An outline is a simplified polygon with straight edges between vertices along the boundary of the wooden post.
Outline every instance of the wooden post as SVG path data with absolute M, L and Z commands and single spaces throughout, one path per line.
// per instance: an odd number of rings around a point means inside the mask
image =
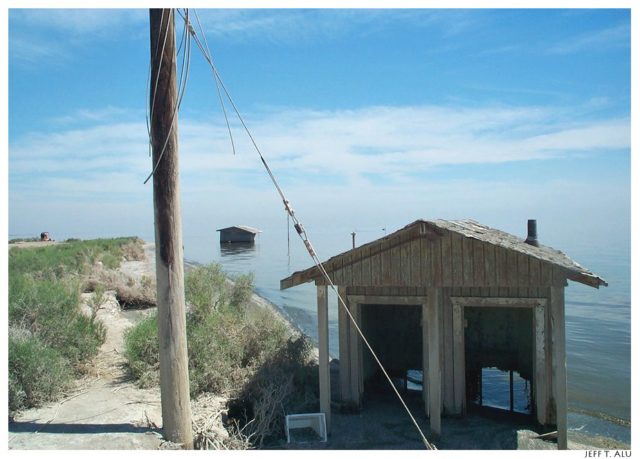
M 438 437 L 441 433 L 441 369 L 440 360 L 439 305 L 440 289 L 433 287 L 429 287 L 427 291 L 427 311 L 428 341 L 429 403 L 430 425 L 432 435 Z
M 462 416 L 466 415 L 466 389 L 464 339 L 464 307 L 459 304 L 453 304 L 453 349 L 454 389 L 454 412 Z
M 344 402 L 352 400 L 350 391 L 351 387 L 350 337 L 350 320 L 343 306 L 338 298 L 339 355 L 340 367 L 340 386 L 341 400 Z M 346 288 L 339 286 L 338 293 L 348 306 Z
M 513 412 L 514 410 L 514 383 L 513 370 L 509 371 L 510 401 L 510 411 Z
M 362 343 L 360 336 L 357 331 L 356 327 L 350 323 L 350 364 L 351 374 L 350 378 L 351 390 L 351 399 L 356 405 L 358 409 L 361 407 L 361 400 L 363 384 Z M 349 310 L 359 327 L 362 327 L 361 314 L 361 306 L 358 302 L 352 301 L 348 301 Z
M 429 389 L 431 382 L 429 378 L 430 373 L 429 370 L 429 347 L 428 318 L 429 316 L 427 303 L 422 303 L 422 310 L 422 366 L 423 378 L 422 397 L 426 416 L 430 417 L 429 405 L 430 407 Z
M 537 419 L 540 424 L 547 424 L 547 370 L 545 358 L 546 340 L 546 332 L 545 310 L 547 307 L 540 305 L 534 308 L 535 326 L 534 335 L 535 333 L 535 362 L 534 366 L 535 370 L 535 375 L 533 385 Z
M 320 411 L 325 414 L 327 432 L 331 433 L 331 401 L 330 378 L 329 355 L 328 328 L 328 289 L 326 285 L 317 285 L 318 332 L 319 340 L 319 385 Z
M 556 420 L 558 435 L 558 450 L 567 450 L 567 392 L 566 369 L 565 316 L 564 293 L 564 287 L 559 287 L 555 286 L 550 288 L 549 302 L 551 315 L 552 349 L 553 370 L 552 380 L 556 411 Z M 561 282 L 566 282 L 563 278 Z
M 178 170 L 177 91 L 176 87 L 174 14 L 172 9 L 150 9 L 151 63 L 151 117 L 152 167 L 157 167 L 153 176 L 153 196 L 154 202 L 156 263 L 160 377 L 163 430 L 166 438 L 172 442 L 181 444 L 184 449 L 193 448 L 186 333 L 183 268 L 183 254 Z

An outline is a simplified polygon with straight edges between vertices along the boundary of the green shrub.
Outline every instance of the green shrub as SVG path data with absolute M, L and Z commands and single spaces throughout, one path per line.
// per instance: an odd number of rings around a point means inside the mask
M 114 270 L 112 269 L 117 269 L 120 265 L 121 261 L 121 257 L 118 257 L 112 253 L 107 252 L 101 255 L 100 260 L 103 264 L 104 268 Z
M 34 336 L 15 337 L 10 334 L 9 339 L 9 409 L 13 411 L 28 407 L 38 406 L 45 402 L 56 399 L 69 385 L 72 377 L 72 372 L 68 364 L 60 352 L 49 347 Z
M 78 283 L 73 281 L 37 280 L 27 275 L 14 275 L 9 282 L 9 323 L 17 324 L 29 330 L 48 346 L 60 352 L 76 370 L 97 353 L 106 336 L 106 330 L 101 322 L 83 315 L 79 309 L 80 295 Z
M 245 306 L 253 294 L 253 284 L 254 278 L 253 274 L 244 274 L 236 277 L 235 281 L 230 293 L 229 304 L 238 308 Z
M 153 314 L 143 319 L 125 332 L 124 340 L 125 344 L 125 356 L 132 375 L 138 382 L 141 387 L 148 387 L 154 385 L 158 380 L 158 376 L 157 371 L 159 367 L 159 347 L 157 314 Z
M 118 266 L 122 257 L 122 246 L 136 240 L 130 238 L 119 238 L 88 241 L 78 241 L 33 248 L 11 248 L 9 252 L 9 299 L 8 312 L 10 329 L 26 330 L 28 338 L 10 341 L 9 359 L 13 366 L 10 376 L 9 405 L 13 407 L 28 407 L 49 399 L 60 393 L 69 377 L 82 373 L 88 363 L 98 352 L 107 335 L 104 324 L 96 319 L 94 314 L 88 318 L 80 312 L 80 292 L 84 288 L 97 260 L 103 259 L 103 264 L 110 268 Z M 50 366 L 50 371 L 39 370 L 45 364 Z M 42 353 L 34 352 L 38 347 L 42 349 Z
M 303 337 L 291 337 L 289 329 L 270 310 L 246 307 L 252 291 L 252 276 L 239 276 L 233 286 L 227 282 L 219 266 L 211 265 L 196 268 L 187 273 L 185 280 L 186 299 L 192 309 L 187 315 L 187 334 L 191 396 L 195 397 L 205 391 L 230 396 L 240 412 L 247 413 L 248 418 L 239 420 L 244 424 L 254 420 L 248 427 L 259 445 L 282 434 L 283 413 L 314 409 L 317 402 L 317 365 L 310 363 L 310 343 Z M 153 316 L 140 322 L 126 333 L 126 357 L 132 372 L 142 385 L 150 381 L 157 381 L 158 357 L 157 319 Z
M 198 316 L 204 317 L 221 305 L 226 303 L 228 299 L 226 285 L 226 278 L 219 264 L 211 264 L 204 266 L 195 268 L 186 274 L 185 279 L 185 299 L 191 305 L 193 313 Z

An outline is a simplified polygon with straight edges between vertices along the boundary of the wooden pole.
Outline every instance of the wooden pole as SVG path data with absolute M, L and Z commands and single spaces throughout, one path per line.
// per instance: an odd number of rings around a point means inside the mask
M 568 407 L 567 398 L 566 363 L 565 313 L 564 294 L 564 286 L 555 286 L 550 288 L 549 297 L 551 315 L 553 368 L 552 382 L 553 380 L 553 393 L 555 398 L 556 414 L 556 420 L 558 435 L 557 445 L 559 450 L 566 450 L 568 446 L 567 431 L 567 411 Z M 567 281 L 563 278 L 556 280 L 556 285 Z
M 161 403 L 164 435 L 169 441 L 181 444 L 186 450 L 193 447 L 189 385 L 184 288 L 183 258 L 178 157 L 176 62 L 174 12 L 170 9 L 150 9 L 151 73 L 151 118 L 152 166 L 156 167 L 153 180 L 157 290 L 157 308 L 159 335 Z
M 437 438 L 441 435 L 441 367 L 440 363 L 439 308 L 440 289 L 434 287 L 430 287 L 427 292 L 427 312 L 428 348 L 429 406 L 430 426 L 432 435 Z
M 319 391 L 320 411 L 325 414 L 327 433 L 331 433 L 331 404 L 330 395 L 331 391 L 330 384 L 329 340 L 328 333 L 328 287 L 325 285 L 317 285 L 317 292 L 318 324 L 319 346 Z

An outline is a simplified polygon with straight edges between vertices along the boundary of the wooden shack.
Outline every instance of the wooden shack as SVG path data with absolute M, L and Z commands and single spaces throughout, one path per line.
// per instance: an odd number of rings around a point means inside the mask
M 518 373 L 531 387 L 531 416 L 544 426 L 557 426 L 559 449 L 567 448 L 567 404 L 564 289 L 568 279 L 596 288 L 607 283 L 559 251 L 537 244 L 535 222 L 531 220 L 528 240 L 470 221 L 418 220 L 387 236 L 330 258 L 323 265 L 354 318 L 387 369 L 397 374 L 413 369 L 422 370 L 424 407 L 433 435 L 441 435 L 441 415 L 464 416 L 478 383 L 478 370 L 491 367 Z M 367 381 L 375 375 L 377 367 L 343 308 L 339 306 L 339 382 L 342 401 L 361 406 Z M 315 266 L 281 280 L 281 290 L 314 280 L 317 286 L 320 364 L 320 407 L 330 423 L 330 385 L 328 347 L 328 284 Z
M 220 243 L 254 243 L 256 234 L 260 233 L 260 230 L 250 227 L 242 225 L 238 225 L 220 229 L 216 230 L 220 233 Z

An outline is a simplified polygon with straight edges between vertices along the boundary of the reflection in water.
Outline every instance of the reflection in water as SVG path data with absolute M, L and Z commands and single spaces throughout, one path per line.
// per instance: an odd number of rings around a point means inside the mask
M 221 257 L 237 256 L 242 255 L 249 256 L 253 256 L 255 251 L 256 245 L 252 242 L 245 242 L 241 243 L 235 242 L 237 243 L 220 243 L 220 253 Z

